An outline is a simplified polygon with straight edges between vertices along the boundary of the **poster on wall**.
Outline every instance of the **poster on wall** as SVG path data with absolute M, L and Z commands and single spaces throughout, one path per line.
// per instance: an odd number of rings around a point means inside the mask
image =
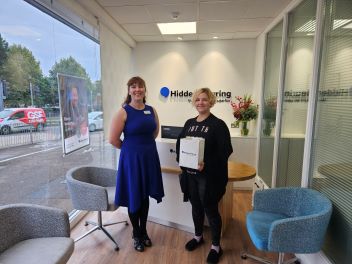
M 86 83 L 86 79 L 79 77 L 72 76 L 61 74 L 57 74 L 59 94 L 61 120 L 61 124 L 63 147 L 63 152 L 65 155 L 83 147 L 89 145 L 88 112 L 88 100 Z

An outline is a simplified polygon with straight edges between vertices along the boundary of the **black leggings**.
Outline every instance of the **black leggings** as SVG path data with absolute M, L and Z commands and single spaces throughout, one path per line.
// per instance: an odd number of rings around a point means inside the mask
M 131 223 L 133 227 L 133 236 L 139 238 L 145 235 L 147 235 L 146 226 L 148 216 L 149 208 L 149 197 L 148 197 L 141 202 L 141 206 L 136 212 L 132 213 L 129 210 L 128 212 Z
M 200 236 L 203 234 L 204 218 L 206 214 L 210 226 L 212 239 L 212 244 L 215 246 L 219 246 L 220 242 L 222 223 L 221 215 L 218 210 L 218 203 L 208 205 L 204 206 L 204 198 L 205 188 L 206 182 L 204 178 L 199 175 L 188 175 L 189 200 L 190 200 L 192 207 L 192 216 L 195 228 L 195 235 Z

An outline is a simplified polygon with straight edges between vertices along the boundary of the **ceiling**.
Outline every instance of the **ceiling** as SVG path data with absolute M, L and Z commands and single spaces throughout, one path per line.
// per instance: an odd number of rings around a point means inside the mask
M 222 39 L 255 38 L 279 15 L 288 4 L 295 0 L 232 0 L 220 1 L 198 0 L 95 0 L 136 42 L 149 41 L 180 41 L 179 38 L 186 41 L 191 40 L 210 40 L 215 38 Z M 156 23 L 163 22 L 190 22 L 197 21 L 197 34 L 175 35 L 161 35 Z M 176 11 L 178 15 L 173 14 Z

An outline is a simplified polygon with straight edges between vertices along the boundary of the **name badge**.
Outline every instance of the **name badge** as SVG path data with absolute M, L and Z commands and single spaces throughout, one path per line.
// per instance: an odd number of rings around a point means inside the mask
M 148 110 L 144 111 L 144 114 L 150 114 L 152 113 Z

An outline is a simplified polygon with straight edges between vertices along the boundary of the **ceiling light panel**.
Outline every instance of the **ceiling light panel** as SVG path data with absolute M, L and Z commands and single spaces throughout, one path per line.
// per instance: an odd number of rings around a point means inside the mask
M 196 32 L 196 22 L 178 22 L 174 23 L 157 23 L 157 25 L 161 33 L 161 34 L 165 35 L 178 34 L 195 34 Z

